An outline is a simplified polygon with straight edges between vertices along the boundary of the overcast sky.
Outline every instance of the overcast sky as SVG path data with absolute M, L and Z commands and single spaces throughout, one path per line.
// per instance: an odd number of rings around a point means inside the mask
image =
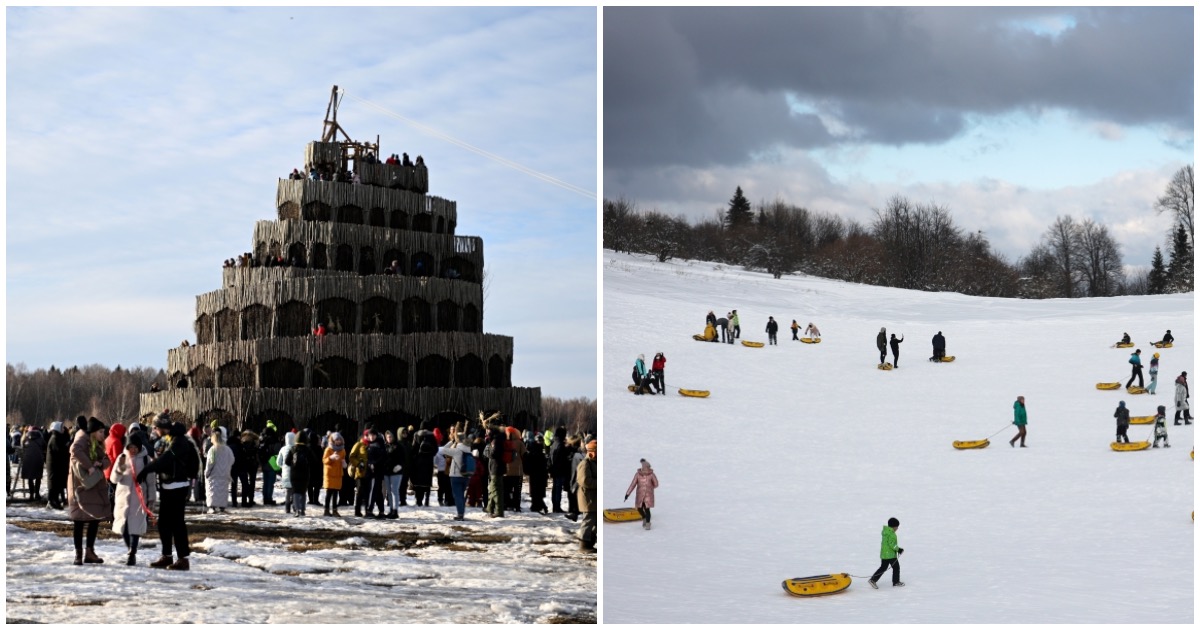
M 166 368 L 167 351 L 185 339 L 194 340 L 195 295 L 219 289 L 222 261 L 251 249 L 255 221 L 275 218 L 276 179 L 303 165 L 305 143 L 319 139 L 330 90 L 335 83 L 347 91 L 338 119 L 353 139 L 381 140 L 381 153 L 423 154 L 429 167 L 431 194 L 458 201 L 458 234 L 483 237 L 489 282 L 484 309 L 484 331 L 514 337 L 513 385 L 542 387 L 544 395 L 596 397 L 596 199 L 538 180 L 435 137 L 351 98 L 355 97 L 595 194 L 597 186 L 596 8 L 545 9 L 293 8 L 260 9 L 7 8 L 7 65 L 6 360 L 33 368 L 93 364 Z
M 947 207 L 962 230 L 982 232 L 1012 262 L 1028 253 L 1057 216 L 1091 217 L 1107 224 L 1120 245 L 1127 265 L 1148 266 L 1155 245 L 1165 245 L 1171 218 L 1154 214 L 1153 205 L 1176 170 L 1193 163 L 1194 60 L 1192 8 L 605 8 L 604 13 L 604 197 L 629 199 L 643 208 L 692 217 L 714 217 L 740 185 L 752 203 L 776 200 L 869 223 L 892 195 Z

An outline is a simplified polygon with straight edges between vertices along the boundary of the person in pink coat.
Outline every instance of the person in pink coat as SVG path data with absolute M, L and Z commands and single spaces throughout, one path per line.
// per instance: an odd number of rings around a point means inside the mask
M 641 466 L 636 472 L 625 496 L 626 501 L 636 490 L 635 505 L 642 517 L 644 529 L 649 530 L 651 526 L 651 514 L 650 509 L 654 507 L 655 501 L 655 490 L 659 484 L 657 477 L 650 465 L 645 459 L 640 459 Z

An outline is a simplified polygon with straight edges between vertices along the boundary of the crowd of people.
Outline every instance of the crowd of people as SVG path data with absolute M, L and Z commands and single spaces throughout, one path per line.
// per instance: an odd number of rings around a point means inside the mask
M 152 567 L 188 571 L 190 552 L 185 516 L 187 504 L 196 503 L 215 515 L 231 509 L 283 505 L 285 513 L 307 517 L 309 506 L 324 507 L 323 517 L 342 518 L 338 508 L 352 507 L 355 518 L 397 519 L 404 507 L 454 507 L 457 520 L 465 520 L 468 507 L 484 510 L 487 518 L 503 518 L 506 513 L 528 511 L 583 521 L 579 534 L 581 550 L 596 551 L 596 439 L 591 435 L 569 435 L 564 426 L 541 433 L 506 426 L 494 416 L 473 427 L 454 425 L 445 431 L 430 421 L 392 431 L 368 425 L 352 444 L 338 430 L 319 435 L 310 428 L 282 431 L 270 420 L 261 433 L 247 430 L 237 433 L 217 422 L 188 428 L 166 409 L 146 428 L 140 423 L 106 425 L 98 419 L 80 416 L 70 432 L 62 421 L 52 423 L 48 432 L 34 425 L 13 429 L 7 436 L 7 489 L 10 500 L 17 489 L 12 476 L 15 467 L 29 499 L 65 513 L 74 524 L 75 564 L 101 564 L 93 548 L 100 524 L 109 520 L 128 548 L 126 564 L 134 566 L 141 537 L 156 523 L 162 550 Z M 40 488 L 43 476 L 50 476 L 45 496 Z M 523 506 L 523 488 L 528 488 L 529 505 Z

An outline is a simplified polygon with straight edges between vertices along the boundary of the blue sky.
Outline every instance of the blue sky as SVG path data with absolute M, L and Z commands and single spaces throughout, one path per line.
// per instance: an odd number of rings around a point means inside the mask
M 330 89 L 335 83 L 347 92 L 338 120 L 355 139 L 380 139 L 382 153 L 422 154 L 430 168 L 431 194 L 458 201 L 458 233 L 483 237 L 488 281 L 483 330 L 514 337 L 513 385 L 542 387 L 544 395 L 596 398 L 596 199 L 541 181 L 425 133 L 357 100 L 362 100 L 592 193 L 597 189 L 596 9 L 584 8 L 271 8 L 265 9 L 7 8 L 6 360 L 33 368 L 92 364 L 165 367 L 167 350 L 194 336 L 195 295 L 219 289 L 222 261 L 250 249 L 255 221 L 273 219 L 276 180 L 302 164 L 304 145 L 319 138 Z
M 901 7 L 667 8 L 615 7 L 605 8 L 604 196 L 633 200 L 640 207 L 693 218 L 715 217 L 740 186 L 752 203 L 777 200 L 870 224 L 876 210 L 895 195 L 948 208 L 961 230 L 981 232 L 1012 262 L 1027 254 L 1059 214 L 1105 222 L 1120 245 L 1127 266 L 1148 266 L 1155 246 L 1166 244 L 1172 218 L 1154 213 L 1153 205 L 1177 170 L 1194 162 L 1194 9 L 1190 7 Z

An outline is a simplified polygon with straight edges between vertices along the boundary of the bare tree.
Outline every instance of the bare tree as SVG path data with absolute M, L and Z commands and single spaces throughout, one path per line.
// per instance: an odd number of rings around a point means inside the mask
M 1122 258 L 1117 244 L 1110 234 L 1106 226 L 1095 222 L 1090 218 L 1086 218 L 1082 223 L 1077 225 L 1077 236 L 1080 249 L 1082 275 L 1086 284 L 1086 296 L 1091 297 L 1103 297 L 1115 295 L 1121 290 L 1124 279 Z
M 1187 165 L 1175 173 L 1164 194 L 1156 200 L 1155 208 L 1158 213 L 1170 212 L 1174 215 L 1176 224 L 1184 225 L 1194 249 L 1194 229 L 1193 225 L 1194 203 L 1194 171 L 1192 165 Z
M 1079 295 L 1078 287 L 1081 281 L 1082 269 L 1082 257 L 1078 225 L 1069 215 L 1062 215 L 1057 218 L 1044 235 L 1043 242 L 1053 258 L 1055 278 L 1053 285 L 1055 297 L 1073 298 Z

